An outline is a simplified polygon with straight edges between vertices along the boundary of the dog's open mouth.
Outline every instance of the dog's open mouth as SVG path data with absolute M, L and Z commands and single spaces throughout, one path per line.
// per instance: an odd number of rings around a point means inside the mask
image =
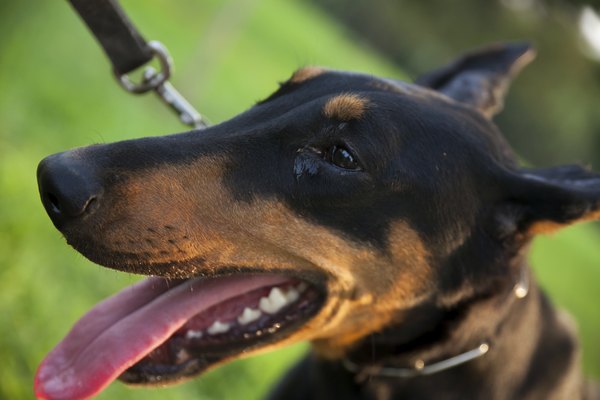
M 140 384 L 164 384 L 194 375 L 220 361 L 284 339 L 297 330 L 320 310 L 325 300 L 323 291 L 308 282 L 280 275 L 244 275 L 215 278 L 193 278 L 185 280 L 167 280 L 163 278 L 149 278 L 101 302 L 78 321 L 69 333 L 43 361 L 36 374 L 35 389 L 38 398 L 51 399 L 80 399 L 95 395 L 117 378 L 129 383 Z

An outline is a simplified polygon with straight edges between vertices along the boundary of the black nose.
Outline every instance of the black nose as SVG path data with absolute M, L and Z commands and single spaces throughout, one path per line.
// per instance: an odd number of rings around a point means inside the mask
M 39 190 L 43 205 L 56 227 L 60 229 L 64 224 L 82 217 L 93 212 L 97 208 L 102 192 L 102 188 L 92 166 L 72 152 L 66 152 L 49 156 L 40 162 L 37 172 Z

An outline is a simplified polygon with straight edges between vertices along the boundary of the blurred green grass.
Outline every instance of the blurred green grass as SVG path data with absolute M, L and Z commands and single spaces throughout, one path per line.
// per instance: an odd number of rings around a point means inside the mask
M 46 216 L 38 199 L 35 175 L 36 164 L 45 155 L 78 146 L 185 130 L 153 96 L 133 97 L 123 92 L 112 80 L 108 64 L 98 47 L 65 2 L 3 2 L 0 6 L 0 353 L 4 363 L 0 371 L 0 399 L 32 399 L 32 378 L 38 363 L 80 315 L 101 299 L 134 282 L 138 278 L 97 267 L 67 247 Z M 181 2 L 174 3 L 166 0 L 132 1 L 122 3 L 148 39 L 159 39 L 168 46 L 176 62 L 174 84 L 205 114 L 217 122 L 237 114 L 271 92 L 299 66 L 315 64 L 403 78 L 402 72 L 375 52 L 349 38 L 341 27 L 318 10 L 304 3 L 269 0 Z M 557 302 L 575 315 L 582 329 L 586 370 L 600 377 L 600 346 L 594 339 L 600 331 L 597 283 L 600 277 L 600 233 L 591 226 L 583 226 L 536 242 L 532 258 L 542 282 Z M 115 383 L 98 398 L 104 399 L 223 399 L 259 399 L 290 363 L 307 349 L 301 344 L 286 350 L 233 363 L 180 386 L 161 390 L 131 389 Z

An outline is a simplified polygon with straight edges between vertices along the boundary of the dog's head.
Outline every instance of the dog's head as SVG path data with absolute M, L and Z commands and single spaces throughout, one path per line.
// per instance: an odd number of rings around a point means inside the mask
M 387 326 L 403 324 L 406 311 L 426 302 L 447 307 L 479 291 L 492 290 L 495 281 L 513 275 L 508 263 L 535 233 L 551 230 L 571 222 L 600 216 L 600 177 L 574 165 L 543 170 L 519 169 L 512 151 L 490 119 L 499 110 L 510 80 L 533 56 L 527 44 L 497 45 L 469 54 L 411 84 L 364 75 L 313 68 L 300 69 L 272 95 L 236 118 L 202 131 L 85 147 L 48 157 L 39 165 L 38 176 L 43 204 L 68 243 L 94 262 L 123 271 L 155 276 L 100 304 L 81 320 L 41 366 L 37 376 L 37 394 L 42 397 L 76 398 L 96 393 L 118 376 L 127 383 L 162 384 L 186 378 L 226 361 L 301 340 L 313 340 L 324 355 L 337 358 L 360 339 Z

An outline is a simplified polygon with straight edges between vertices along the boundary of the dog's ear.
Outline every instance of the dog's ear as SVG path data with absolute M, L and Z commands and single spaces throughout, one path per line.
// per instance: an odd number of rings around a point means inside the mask
M 478 110 L 489 118 L 501 111 L 504 99 L 511 81 L 523 67 L 533 60 L 535 52 L 529 43 L 508 43 L 506 44 L 497 44 L 467 53 L 448 65 L 424 75 L 418 78 L 415 83 L 441 92 L 457 101 L 468 105 Z
M 550 233 L 577 222 L 600 219 L 600 174 L 592 172 L 580 166 L 572 165 L 542 169 L 523 169 L 502 178 L 503 191 L 505 195 L 502 203 L 497 211 L 494 226 L 503 237 L 515 234 L 529 236 L 542 233 Z

